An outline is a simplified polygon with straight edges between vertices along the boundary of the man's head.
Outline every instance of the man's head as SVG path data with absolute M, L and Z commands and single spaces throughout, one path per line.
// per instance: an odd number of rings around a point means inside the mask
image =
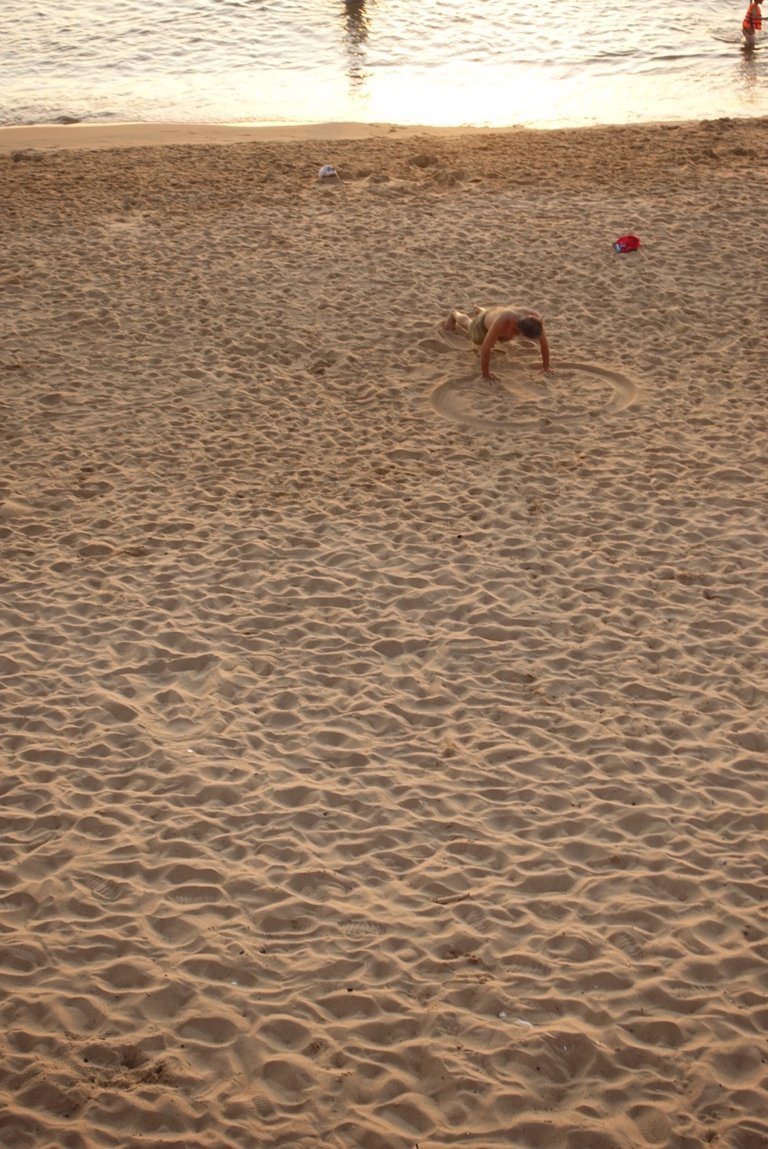
M 525 337 L 534 340 L 540 339 L 543 329 L 542 321 L 537 318 L 527 316 L 519 319 L 517 324 L 519 332 Z

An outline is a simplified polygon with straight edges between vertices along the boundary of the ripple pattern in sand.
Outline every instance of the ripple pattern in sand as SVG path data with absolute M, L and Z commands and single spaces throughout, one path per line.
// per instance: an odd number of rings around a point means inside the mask
M 0 737 L 0 1145 L 5 1149 L 413 1149 L 703 1149 L 765 1149 L 768 924 L 765 920 L 768 596 L 764 340 L 740 348 L 738 388 L 672 383 L 653 338 L 622 348 L 628 378 L 643 378 L 645 397 L 628 419 L 604 417 L 628 396 L 611 376 L 572 374 L 599 417 L 557 421 L 518 440 L 434 416 L 429 381 L 447 374 L 414 301 L 438 316 L 465 263 L 467 219 L 477 228 L 476 258 L 499 295 L 510 271 L 493 238 L 499 214 L 515 205 L 528 234 L 537 204 L 498 186 L 500 171 L 518 179 L 513 142 L 460 144 L 423 168 L 395 147 L 365 154 L 390 180 L 371 181 L 355 151 L 337 148 L 359 185 L 317 194 L 300 179 L 316 166 L 313 148 L 175 150 L 53 156 L 15 171 L 3 293 L 0 660 L 4 721 Z M 520 242 L 520 272 L 572 344 L 564 300 L 606 271 L 582 249 L 567 261 L 548 219 L 535 245 Z M 669 161 L 657 192 L 673 239 L 657 280 L 695 282 L 688 197 L 668 184 Z M 732 353 L 709 328 L 706 308 L 688 307 L 677 336 L 700 370 L 725 372 Z M 755 202 L 746 177 L 728 190 L 739 216 L 701 222 L 709 252 L 740 252 Z M 721 258 L 725 309 L 761 292 L 763 266 Z M 559 186 L 560 204 L 593 239 L 606 231 L 599 204 Z M 662 338 L 676 319 L 655 278 L 642 329 Z M 614 307 L 630 308 L 638 290 L 631 264 L 611 265 Z M 605 349 L 612 333 L 604 307 L 583 328 Z M 482 193 L 456 176 L 470 161 L 473 174 L 490 164 Z M 550 171 L 552 142 L 524 141 L 526 166 L 540 145 Z M 499 388 L 498 401 L 514 424 L 519 400 Z M 634 202 L 639 154 L 627 156 Z

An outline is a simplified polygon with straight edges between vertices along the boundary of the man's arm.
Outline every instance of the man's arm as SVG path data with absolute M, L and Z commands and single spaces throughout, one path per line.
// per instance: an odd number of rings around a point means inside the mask
M 500 315 L 491 325 L 481 346 L 480 354 L 482 375 L 484 379 L 493 381 L 496 377 L 490 372 L 490 355 L 493 347 L 499 338 L 511 338 L 516 332 L 516 324 L 512 323 L 515 331 L 510 331 L 510 319 L 508 315 Z
M 542 367 L 545 372 L 549 370 L 550 366 L 550 351 L 547 337 L 543 329 L 540 339 L 540 345 L 542 361 Z

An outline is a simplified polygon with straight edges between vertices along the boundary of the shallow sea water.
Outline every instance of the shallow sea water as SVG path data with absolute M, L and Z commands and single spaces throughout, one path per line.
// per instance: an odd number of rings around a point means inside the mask
M 575 0 L 561 6 L 517 0 L 480 0 L 472 6 L 423 0 L 271 0 L 63 0 L 55 6 L 24 0 L 4 0 L 0 13 L 0 124 L 47 123 L 69 118 L 84 121 L 286 123 L 343 121 L 413 124 L 498 126 L 517 124 L 545 127 L 768 114 L 768 51 L 744 52 L 739 28 L 747 0 L 649 0 L 643 5 Z

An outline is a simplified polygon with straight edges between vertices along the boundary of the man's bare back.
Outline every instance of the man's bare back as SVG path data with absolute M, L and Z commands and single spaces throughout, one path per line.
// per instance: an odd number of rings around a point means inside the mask
M 448 332 L 459 328 L 467 333 L 474 343 L 480 347 L 481 368 L 483 379 L 492 380 L 496 377 L 490 371 L 490 353 L 496 342 L 506 342 L 519 336 L 538 341 L 540 345 L 543 371 L 550 371 L 550 353 L 541 315 L 537 312 L 528 309 L 504 306 L 496 306 L 489 308 L 476 308 L 471 316 L 453 309 L 443 324 Z

